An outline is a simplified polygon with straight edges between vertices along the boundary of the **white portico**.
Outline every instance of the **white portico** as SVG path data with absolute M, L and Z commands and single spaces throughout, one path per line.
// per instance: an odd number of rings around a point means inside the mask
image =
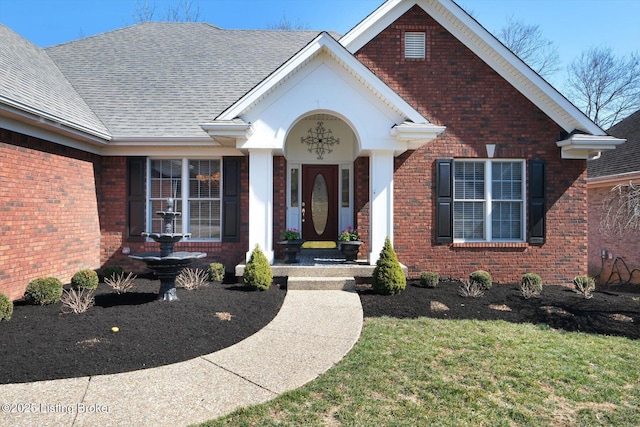
M 257 244 L 271 262 L 274 257 L 273 202 L 273 156 L 284 156 L 287 161 L 287 228 L 301 228 L 304 238 L 321 236 L 321 240 L 335 240 L 338 231 L 354 224 L 353 161 L 360 156 L 369 157 L 369 263 L 375 263 L 387 236 L 393 240 L 393 187 L 394 157 L 408 150 L 418 148 L 436 137 L 445 128 L 431 124 L 379 79 L 327 33 L 322 33 L 301 51 L 212 122 L 201 125 L 212 138 L 224 145 L 233 146 L 249 157 L 249 243 L 247 257 Z M 304 190 L 325 186 L 336 194 L 329 198 L 326 216 L 312 227 L 303 220 L 308 214 Z

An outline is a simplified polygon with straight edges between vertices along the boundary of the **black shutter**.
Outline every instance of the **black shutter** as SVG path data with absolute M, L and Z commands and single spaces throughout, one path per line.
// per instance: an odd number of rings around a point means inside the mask
M 240 181 L 241 163 L 242 159 L 238 157 L 225 157 L 223 160 L 223 177 L 222 222 L 223 226 L 222 235 L 223 242 L 231 242 L 238 241 L 240 236 Z
M 545 239 L 546 229 L 545 225 L 546 193 L 545 189 L 546 185 L 545 174 L 545 161 L 541 159 L 531 159 L 529 162 L 529 242 L 533 244 L 545 244 Z
M 127 157 L 127 237 L 130 238 L 143 240 L 142 234 L 145 230 L 145 217 L 146 199 L 145 195 L 146 183 L 145 169 L 146 163 L 146 158 L 142 157 Z
M 453 242 L 453 234 L 452 230 L 453 220 L 453 189 L 452 172 L 453 160 L 436 160 L 436 244 L 445 244 Z

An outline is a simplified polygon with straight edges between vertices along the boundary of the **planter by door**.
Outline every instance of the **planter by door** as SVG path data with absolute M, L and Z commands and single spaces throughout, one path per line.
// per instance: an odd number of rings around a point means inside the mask
M 346 262 L 355 262 L 357 258 L 360 246 L 364 243 L 361 241 L 339 241 L 340 250 L 342 254 L 346 258 Z
M 285 263 L 298 263 L 297 254 L 300 252 L 302 244 L 303 244 L 305 240 L 299 239 L 297 240 L 287 240 L 279 241 L 278 244 L 281 245 L 286 256 Z

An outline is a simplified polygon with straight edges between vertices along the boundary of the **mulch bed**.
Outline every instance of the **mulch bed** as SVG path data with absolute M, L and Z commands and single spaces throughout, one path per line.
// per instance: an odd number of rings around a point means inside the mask
M 16 300 L 12 320 L 0 322 L 0 384 L 27 382 L 123 372 L 160 366 L 186 360 L 225 348 L 255 333 L 272 320 L 282 305 L 286 292 L 281 289 L 278 280 L 267 292 L 251 291 L 239 284 L 215 284 L 194 290 L 176 289 L 180 301 L 168 302 L 156 301 L 160 281 L 138 278 L 133 292 L 118 295 L 109 287 L 101 283 L 96 293 L 95 305 L 82 314 L 62 314 L 62 303 L 35 307 Z M 215 313 L 230 313 L 231 320 L 220 319 Z M 111 332 L 114 325 L 120 329 L 117 333 Z
M 261 329 L 274 318 L 282 305 L 286 292 L 285 279 L 277 278 L 271 288 L 266 292 L 250 291 L 237 283 L 217 284 L 191 291 L 178 289 L 179 302 L 156 302 L 159 281 L 138 278 L 134 292 L 118 295 L 102 283 L 96 292 L 96 305 L 83 314 L 62 314 L 62 303 L 43 306 L 32 306 L 16 301 L 12 320 L 0 322 L 0 384 L 14 383 L 124 372 L 160 366 L 190 359 L 228 347 Z M 435 288 L 416 287 L 417 281 L 410 281 L 405 291 L 397 295 L 383 296 L 374 294 L 368 285 L 357 285 L 365 317 L 386 316 L 402 318 L 430 317 L 448 319 L 504 320 L 509 322 L 543 324 L 559 329 L 620 336 L 640 339 L 640 285 L 614 290 L 632 292 L 618 296 L 609 290 L 594 293 L 592 299 L 584 299 L 569 288 L 557 286 L 545 286 L 540 298 L 524 299 L 516 285 L 495 285 L 481 298 L 464 298 L 458 295 L 459 282 L 442 282 Z M 116 334 L 110 330 L 113 326 L 120 328 Z M 231 315 L 231 320 L 224 320 L 226 312 Z
M 410 281 L 405 291 L 391 296 L 376 296 L 367 285 L 358 285 L 365 317 L 389 316 L 399 318 L 409 318 L 426 317 L 448 319 L 502 320 L 517 323 L 544 324 L 556 329 L 620 336 L 636 339 L 640 339 L 640 285 L 611 288 L 605 291 L 595 291 L 591 299 L 585 299 L 570 288 L 559 286 L 545 286 L 539 298 L 523 299 L 518 285 L 502 285 L 496 284 L 480 298 L 464 298 L 458 295 L 459 282 L 451 281 L 440 282 L 436 288 L 420 288 L 417 281 Z

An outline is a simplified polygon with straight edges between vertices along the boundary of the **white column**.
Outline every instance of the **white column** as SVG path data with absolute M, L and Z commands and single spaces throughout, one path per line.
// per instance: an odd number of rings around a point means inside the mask
M 371 265 L 375 264 L 384 245 L 385 238 L 388 236 L 393 244 L 393 186 L 394 160 L 393 151 L 372 151 L 369 161 L 370 171 L 369 175 L 370 185 L 370 248 L 369 261 Z
M 273 155 L 271 149 L 256 149 L 254 148 L 249 150 L 249 249 L 246 255 L 247 262 L 256 245 L 258 245 L 271 264 L 274 259 L 273 243 L 272 239 L 273 231 Z

